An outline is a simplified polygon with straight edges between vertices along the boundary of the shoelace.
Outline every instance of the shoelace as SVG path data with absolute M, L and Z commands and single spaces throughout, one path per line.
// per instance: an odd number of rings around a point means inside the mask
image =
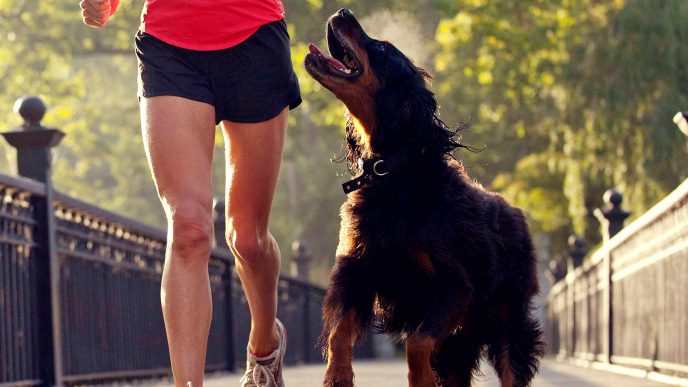
M 240 383 L 246 383 L 246 386 L 265 387 L 269 387 L 276 386 L 277 384 L 273 375 L 268 367 L 259 363 L 255 363 L 253 366 L 253 371 L 247 369 Z M 261 380 L 265 380 L 265 384 L 261 384 Z

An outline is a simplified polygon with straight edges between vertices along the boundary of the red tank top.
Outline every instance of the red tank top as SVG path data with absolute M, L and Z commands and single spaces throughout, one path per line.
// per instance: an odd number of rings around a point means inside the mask
M 146 0 L 141 17 L 141 30 L 165 42 L 178 47 L 201 51 L 225 49 L 237 45 L 247 39 L 263 25 L 284 18 L 284 8 L 281 0 Z

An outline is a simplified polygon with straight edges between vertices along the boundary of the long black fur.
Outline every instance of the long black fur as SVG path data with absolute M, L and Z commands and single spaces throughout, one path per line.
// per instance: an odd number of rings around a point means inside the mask
M 362 332 L 372 325 L 402 341 L 416 331 L 441 340 L 433 358 L 433 366 L 443 386 L 468 386 L 484 352 L 499 374 L 511 373 L 515 387 L 528 386 L 537 370 L 543 350 L 540 327 L 531 314 L 531 299 L 537 292 L 536 259 L 523 212 L 508 204 L 500 194 L 487 191 L 468 177 L 461 163 L 455 160 L 452 152 L 461 145 L 454 130 L 450 130 L 437 116 L 438 103 L 426 84 L 429 77 L 391 44 L 363 36 L 357 42 L 367 52 L 370 67 L 381 84 L 375 99 L 375 127 L 367 147 L 361 145 L 351 119 L 347 125 L 347 159 L 353 171 L 359 157 L 388 157 L 400 152 L 407 152 L 410 160 L 388 175 L 350 194 L 341 208 L 340 246 L 323 307 L 324 329 L 322 338 L 326 339 L 346 312 L 354 308 Z M 430 266 L 422 258 L 429 257 Z

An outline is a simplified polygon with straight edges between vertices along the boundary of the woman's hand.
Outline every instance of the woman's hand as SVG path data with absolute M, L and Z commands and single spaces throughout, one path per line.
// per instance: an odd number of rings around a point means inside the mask
M 111 4 L 111 0 L 81 0 L 80 5 L 82 12 L 83 21 L 87 25 L 94 28 L 101 28 L 105 26 L 112 13 Z

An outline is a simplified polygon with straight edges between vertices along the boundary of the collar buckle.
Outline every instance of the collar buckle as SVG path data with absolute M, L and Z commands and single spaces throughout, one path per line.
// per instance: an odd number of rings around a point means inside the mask
M 396 154 L 385 159 L 377 158 L 373 158 L 366 160 L 359 158 L 357 162 L 361 175 L 343 184 L 342 184 L 345 194 L 355 191 L 363 187 L 372 182 L 377 178 L 387 175 L 392 171 L 404 163 L 409 159 L 408 151 L 402 150 Z
M 385 160 L 381 159 L 374 162 L 373 167 L 373 173 L 378 176 L 382 176 L 386 175 L 390 172 L 388 167 L 386 165 Z M 377 168 L 382 168 L 382 171 L 381 171 Z

